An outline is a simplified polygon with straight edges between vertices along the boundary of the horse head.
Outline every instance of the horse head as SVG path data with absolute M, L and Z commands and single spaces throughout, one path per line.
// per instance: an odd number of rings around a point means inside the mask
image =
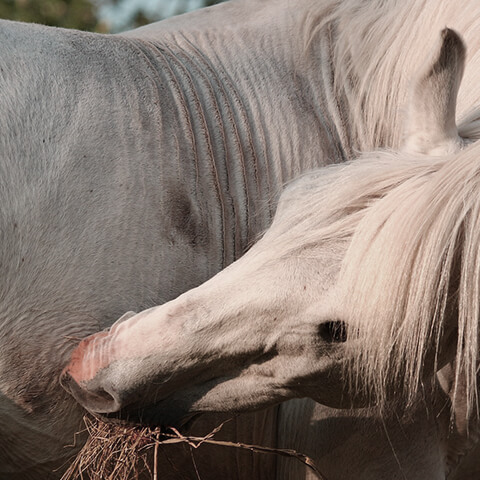
M 468 373 L 470 390 L 475 388 L 473 373 L 476 362 L 480 258 L 478 254 L 480 197 L 471 193 L 480 189 L 480 163 L 475 158 L 479 148 L 475 145 L 446 159 L 387 153 L 369 155 L 346 166 L 337 166 L 301 177 L 284 191 L 273 224 L 263 237 L 246 255 L 204 284 L 163 305 L 131 316 L 108 330 L 81 341 L 61 379 L 64 386 L 89 410 L 103 415 L 118 412 L 145 421 L 170 423 L 195 412 L 216 411 L 236 412 L 256 409 L 295 397 L 309 397 L 329 406 L 346 407 L 382 401 L 404 393 L 412 401 L 425 380 L 454 358 Z

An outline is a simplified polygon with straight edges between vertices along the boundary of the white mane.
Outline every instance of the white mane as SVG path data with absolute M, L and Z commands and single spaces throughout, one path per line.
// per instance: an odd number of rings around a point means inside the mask
M 474 145 L 464 151 L 438 161 L 422 162 L 425 167 L 393 188 L 367 208 L 354 233 L 344 261 L 339 284 L 347 320 L 359 328 L 358 337 L 369 339 L 363 345 L 355 370 L 367 385 L 371 385 L 381 404 L 385 402 L 388 388 L 395 383 L 410 401 L 414 399 L 427 373 L 431 373 L 438 368 L 447 347 L 446 342 L 456 342 L 455 362 L 456 366 L 455 392 L 459 393 L 460 377 L 464 377 L 468 410 L 476 403 L 477 382 L 478 334 L 480 313 L 480 145 Z M 393 156 L 392 162 L 402 162 L 401 157 Z
M 413 156 L 401 153 L 383 152 L 368 154 L 350 164 L 334 166 L 306 176 L 291 185 L 280 202 L 278 214 L 269 234 L 276 238 L 276 253 L 282 256 L 295 256 L 301 250 L 321 245 L 320 255 L 344 240 L 347 249 L 339 276 L 336 301 L 339 318 L 347 323 L 350 339 L 359 338 L 359 351 L 349 373 L 357 385 L 375 397 L 381 407 L 386 406 L 395 384 L 401 397 L 411 403 L 416 399 L 423 382 L 447 360 L 456 359 L 455 393 L 467 396 L 469 413 L 476 404 L 480 306 L 480 144 L 475 143 L 459 153 L 444 157 Z

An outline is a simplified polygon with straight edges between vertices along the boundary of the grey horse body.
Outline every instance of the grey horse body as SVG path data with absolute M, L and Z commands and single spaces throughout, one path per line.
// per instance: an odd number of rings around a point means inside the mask
M 128 309 L 138 311 L 166 301 L 201 283 L 238 258 L 265 228 L 269 226 L 282 185 L 304 171 L 349 159 L 362 145 L 349 124 L 348 96 L 335 96 L 330 32 L 322 33 L 308 46 L 304 35 L 312 2 L 304 1 L 303 9 L 285 2 L 234 2 L 118 36 L 103 36 L 4 22 L 0 26 L 0 110 L 3 124 L 0 130 L 1 262 L 2 273 L 0 331 L 0 479 L 55 478 L 74 449 L 66 449 L 82 425 L 83 409 L 59 386 L 58 378 L 78 340 L 109 326 Z M 297 400 L 241 416 L 226 424 L 219 436 L 248 443 L 296 448 L 312 455 L 329 478 L 443 478 L 444 439 L 430 440 L 445 431 L 447 422 L 439 422 L 423 404 L 412 414 L 412 427 L 393 421 L 385 427 L 367 414 L 339 413 L 309 400 Z M 202 478 L 302 478 L 307 470 L 295 461 L 208 446 L 195 458 Z M 195 473 L 189 450 L 181 447 L 162 456 L 162 478 L 191 478 Z M 209 433 L 222 417 L 205 415 L 192 426 L 192 433 Z M 422 449 L 424 461 L 406 465 L 415 449 Z M 359 442 L 371 445 L 368 461 L 359 452 Z
M 249 34 L 272 41 L 252 12 L 236 2 L 213 14 L 237 26 L 239 35 L 228 35 L 218 27 L 194 31 L 200 24 L 193 15 L 184 32 L 159 25 L 124 36 L 103 36 L 8 22 L 1 23 L 1 175 L 1 247 L 2 287 L 0 405 L 1 444 L 0 453 L 1 478 L 34 478 L 63 463 L 73 450 L 63 447 L 74 442 L 74 433 L 81 428 L 82 411 L 58 386 L 58 377 L 78 339 L 108 326 L 126 310 L 140 310 L 171 299 L 202 282 L 241 255 L 258 234 L 268 226 L 282 184 L 303 171 L 344 157 L 334 122 L 318 110 L 316 98 L 294 81 L 294 75 L 310 75 L 310 71 L 291 71 L 297 54 L 287 43 L 277 45 L 276 55 L 257 60 L 259 53 L 241 45 Z

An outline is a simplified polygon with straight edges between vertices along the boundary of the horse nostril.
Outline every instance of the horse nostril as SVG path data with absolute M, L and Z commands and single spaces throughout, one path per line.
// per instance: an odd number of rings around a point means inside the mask
M 347 341 L 347 330 L 345 322 L 341 321 L 329 321 L 321 324 L 319 326 L 318 332 L 320 337 L 325 341 L 329 343 L 343 343 Z
M 81 386 L 67 373 L 62 375 L 61 382 L 62 386 L 85 408 L 91 412 L 101 414 L 117 412 L 122 408 L 121 401 L 117 398 L 115 394 L 109 392 L 102 388 L 96 388 L 91 390 Z

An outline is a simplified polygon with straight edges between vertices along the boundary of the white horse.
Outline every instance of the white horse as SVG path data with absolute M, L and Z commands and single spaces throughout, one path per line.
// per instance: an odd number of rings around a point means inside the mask
M 2 269 L 0 331 L 0 479 L 55 478 L 73 449 L 66 449 L 80 425 L 84 409 L 60 387 L 58 379 L 80 339 L 108 327 L 127 310 L 139 311 L 172 299 L 203 282 L 239 257 L 270 223 L 281 186 L 305 170 L 350 159 L 357 152 L 379 147 L 399 148 L 406 131 L 405 149 L 444 154 L 463 145 L 454 126 L 456 89 L 462 71 L 462 48 L 446 48 L 448 62 L 443 61 L 438 45 L 439 33 L 447 23 L 463 35 L 470 48 L 458 108 L 462 117 L 479 102 L 478 64 L 480 7 L 472 0 L 461 9 L 447 1 L 337 1 L 236 0 L 118 36 L 104 36 L 8 22 L 0 22 L 0 113 L 0 264 Z M 402 469 L 420 478 L 442 478 L 444 453 L 430 438 L 439 433 L 434 418 L 417 405 L 413 423 L 388 419 L 384 425 L 367 412 L 337 412 L 310 400 L 299 400 L 239 417 L 226 426 L 225 435 L 248 443 L 271 444 L 292 443 L 301 450 L 317 449 L 314 455 L 329 478 L 349 478 L 348 468 L 356 469 L 358 478 L 395 478 Z M 292 463 L 206 448 L 198 466 L 215 478 L 242 478 L 300 477 Z M 256 386 L 245 378 L 243 395 L 224 403 L 224 409 L 252 409 L 291 397 L 291 392 L 281 387 L 273 397 L 260 365 L 258 373 L 265 381 Z M 245 348 L 243 340 L 258 332 L 258 343 L 249 344 L 266 366 L 277 363 L 274 344 L 263 345 L 267 325 L 250 319 L 237 343 L 240 354 Z M 339 243 L 319 264 L 324 282 L 334 281 L 338 257 L 344 254 Z M 426 99 L 426 104 L 411 102 L 411 114 L 404 114 L 410 84 L 429 58 L 425 72 L 412 90 L 413 99 Z M 113 398 L 97 389 L 98 409 L 91 394 L 84 394 L 88 409 L 101 410 Z M 243 371 L 250 359 L 225 362 L 225 375 Z M 227 345 L 218 340 L 212 362 L 228 354 Z M 205 415 L 200 421 L 207 431 L 217 425 L 218 417 Z M 407 461 L 410 451 L 422 444 L 422 461 Z M 205 385 L 204 410 L 219 388 Z M 189 452 L 175 463 L 188 474 L 191 461 Z M 292 362 L 290 376 L 308 361 L 308 355 Z M 120 392 L 114 399 L 120 408 L 133 397 Z M 193 349 L 203 347 L 197 335 L 183 347 Z M 402 129 L 402 119 L 409 116 L 419 127 Z M 172 348 L 182 325 L 172 321 Z M 308 395 L 336 406 L 335 396 Z M 359 452 L 357 442 L 371 449 L 368 461 Z M 199 383 L 208 376 L 204 365 L 195 372 Z M 288 351 L 294 330 L 277 349 Z M 127 372 L 122 369 L 118 386 L 129 383 Z M 185 396 L 179 396 L 178 412 L 186 411 Z M 204 330 L 202 319 L 186 328 Z M 165 465 L 165 478 L 178 475 Z M 196 393 L 189 400 L 192 405 L 201 400 Z M 70 384 L 79 399 L 83 390 Z M 80 363 L 84 342 L 76 354 Z M 352 462 L 338 463 L 346 455 Z
M 469 478 L 480 473 L 479 461 L 468 474 L 458 459 L 473 447 L 477 437 L 477 380 L 480 310 L 480 144 L 469 145 L 478 135 L 478 124 L 468 123 L 469 137 L 460 135 L 455 123 L 456 96 L 464 68 L 465 48 L 456 33 L 445 29 L 427 64 L 414 83 L 407 110 L 403 151 L 368 154 L 353 162 L 327 167 L 304 175 L 291 183 L 281 197 L 273 223 L 262 238 L 240 259 L 202 285 L 165 304 L 121 319 L 107 331 L 81 341 L 64 373 L 62 383 L 90 412 L 118 416 L 139 422 L 165 424 L 180 423 L 198 413 L 224 412 L 229 414 L 252 411 L 297 398 L 309 398 L 310 402 L 287 404 L 281 409 L 276 440 L 283 447 L 296 447 L 313 458 L 328 479 L 363 478 L 444 479 L 458 467 L 457 478 Z M 304 478 L 306 474 L 288 470 L 294 467 L 281 462 L 255 478 Z M 219 478 L 213 461 L 199 469 L 202 478 Z M 349 412 L 330 414 L 310 401 Z M 234 477 L 244 478 L 241 465 Z

